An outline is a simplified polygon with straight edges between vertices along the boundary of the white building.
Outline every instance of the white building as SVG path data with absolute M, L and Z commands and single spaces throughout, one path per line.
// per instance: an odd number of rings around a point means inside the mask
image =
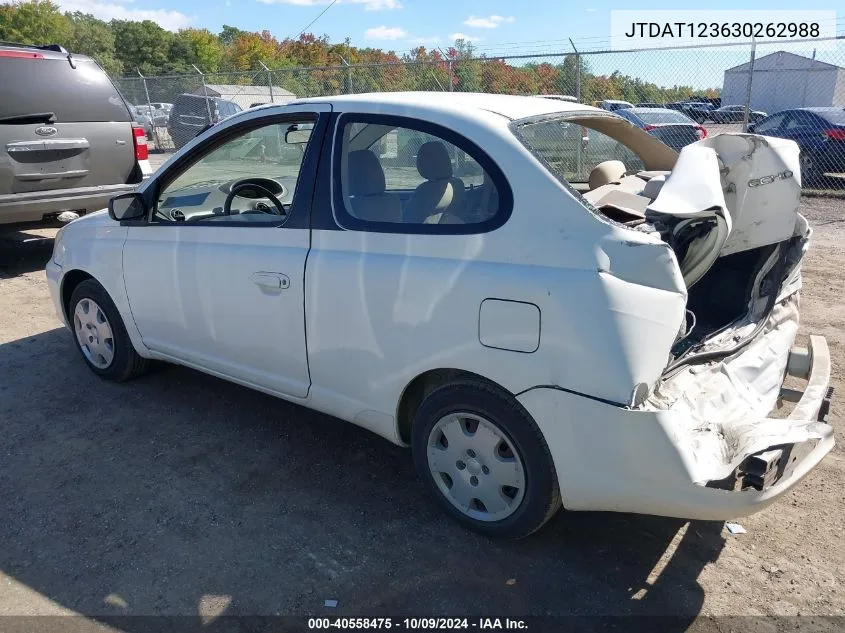
M 772 113 L 791 108 L 806 107 L 845 106 L 845 68 L 785 51 L 778 51 L 756 59 L 754 64 L 751 99 L 751 109 Z M 722 105 L 744 104 L 747 96 L 750 62 L 725 70 L 721 101 Z
M 289 91 L 273 85 L 272 89 L 268 86 L 228 85 L 209 84 L 205 86 L 208 96 L 222 98 L 235 103 L 245 110 L 258 102 L 262 104 L 269 103 L 283 104 L 297 99 L 296 95 Z M 199 88 L 194 94 L 204 95 L 203 88 Z

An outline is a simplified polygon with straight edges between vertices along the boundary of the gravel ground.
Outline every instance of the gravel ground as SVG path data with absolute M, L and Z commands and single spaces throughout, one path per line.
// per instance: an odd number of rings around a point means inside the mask
M 103 382 L 85 368 L 66 330 L 61 329 L 48 297 L 43 269 L 49 250 L 35 246 L 6 253 L 6 268 L 0 268 L 0 566 L 0 615 L 78 613 L 90 616 L 135 614 L 228 615 L 315 614 L 337 615 L 412 614 L 643 614 L 680 616 L 673 627 L 683 631 L 698 615 L 845 615 L 845 519 L 845 452 L 841 443 L 805 481 L 772 508 L 740 521 L 749 533 L 729 536 L 721 524 L 608 513 L 559 513 L 540 533 L 517 543 L 491 541 L 458 528 L 437 509 L 415 477 L 409 453 L 351 425 L 184 368 L 167 366 L 124 386 Z M 831 347 L 837 392 L 830 420 L 842 438 L 845 355 L 845 201 L 812 198 L 802 208 L 817 232 L 806 262 L 801 331 L 825 334 Z M 340 601 L 336 609 L 323 607 L 326 598 Z M 793 630 L 796 621 L 785 621 L 780 628 Z M 845 619 L 825 623 L 832 631 Z

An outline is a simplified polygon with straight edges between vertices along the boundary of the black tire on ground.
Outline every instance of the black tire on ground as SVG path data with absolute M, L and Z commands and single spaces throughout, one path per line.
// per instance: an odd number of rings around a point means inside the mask
M 87 279 L 79 284 L 73 291 L 68 308 L 68 319 L 72 331 L 73 343 L 90 369 L 101 378 L 117 382 L 122 382 L 139 376 L 147 369 L 150 361 L 140 356 L 134 348 L 126 330 L 124 323 L 118 310 L 108 293 L 101 284 L 92 279 Z M 86 356 L 77 340 L 74 315 L 77 305 L 85 299 L 90 299 L 98 305 L 107 318 L 112 334 L 113 359 L 107 367 L 97 367 Z
M 823 178 L 823 174 L 820 172 L 812 155 L 802 150 L 800 155 L 801 177 L 802 187 L 807 187 L 818 186 L 821 182 Z
M 557 477 L 550 452 L 541 432 L 532 418 L 524 408 L 513 396 L 501 389 L 480 380 L 467 380 L 438 387 L 426 396 L 415 412 L 412 423 L 411 442 L 415 465 L 419 476 L 443 509 L 456 520 L 467 528 L 492 537 L 515 539 L 526 537 L 544 525 L 562 505 Z M 468 516 L 453 505 L 436 484 L 428 462 L 429 438 L 436 424 L 447 415 L 458 412 L 480 416 L 494 425 L 513 446 L 523 466 L 525 474 L 525 490 L 517 508 L 506 518 L 496 521 L 484 521 Z

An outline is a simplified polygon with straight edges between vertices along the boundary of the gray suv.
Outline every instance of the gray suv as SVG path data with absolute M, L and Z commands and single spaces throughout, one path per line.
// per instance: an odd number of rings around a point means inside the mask
M 70 54 L 60 46 L 34 46 L 0 43 L 0 227 L 19 224 L 48 222 L 57 218 L 62 221 L 106 207 L 112 196 L 132 190 L 152 173 L 148 158 L 147 139 L 143 128 L 135 123 L 125 101 L 99 65 L 88 57 Z

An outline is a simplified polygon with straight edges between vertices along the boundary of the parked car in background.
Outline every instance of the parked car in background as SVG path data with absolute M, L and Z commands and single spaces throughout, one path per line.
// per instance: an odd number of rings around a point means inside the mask
M 143 104 L 132 107 L 138 113 L 149 118 L 155 127 L 166 127 L 169 118 L 168 111 L 162 108 L 156 108 L 155 105 L 149 105 Z
M 641 103 L 637 103 L 634 107 L 641 108 L 663 108 L 664 106 L 655 102 L 643 102 Z
M 706 137 L 708 132 L 698 123 L 681 113 L 670 109 L 660 108 L 648 108 L 637 107 L 617 110 L 615 114 L 624 118 L 677 151 L 683 147 Z
M 600 107 L 605 110 L 614 111 L 625 108 L 630 108 L 634 106 L 630 102 L 618 100 L 611 100 L 607 99 L 600 102 Z
M 168 119 L 167 128 L 176 149 L 179 149 L 208 127 L 216 124 L 228 117 L 242 111 L 241 107 L 235 103 L 221 98 L 190 94 L 182 94 L 176 98 Z
M 152 118 L 141 108 L 137 106 L 129 106 L 133 119 L 136 123 L 144 129 L 147 140 L 151 140 L 153 133 L 153 125 Z
M 410 92 L 318 97 L 247 111 L 212 127 L 177 154 L 139 191 L 112 199 L 109 209 L 61 228 L 46 272 L 50 294 L 82 363 L 103 380 L 124 381 L 142 373 L 150 359 L 179 363 L 340 418 L 409 448 L 419 476 L 440 507 L 461 524 L 490 536 L 521 538 L 540 528 L 561 506 L 571 510 L 633 512 L 705 520 L 726 520 L 760 511 L 793 489 L 835 446 L 828 415 L 831 362 L 825 338 L 810 335 L 808 348 L 793 347 L 798 328 L 801 269 L 811 230 L 800 213 L 797 176 L 766 180 L 774 165 L 798 171 L 798 147 L 789 141 L 734 134 L 709 137 L 677 152 L 612 113 L 558 100 L 506 95 Z M 808 381 L 789 383 L 790 400 L 799 400 L 787 419 L 770 417 L 787 374 Z M 563 138 L 590 129 L 587 161 L 579 161 L 580 143 L 561 156 Z M 268 137 L 291 149 L 264 156 Z M 602 157 L 620 155 L 619 144 L 629 149 L 627 162 Z M 566 164 L 583 166 L 568 176 Z
M 146 132 L 103 70 L 89 56 L 73 55 L 59 45 L 37 46 L 2 44 L 0 48 L 0 225 L 71 219 L 106 206 L 111 196 L 132 190 L 153 172 L 149 163 Z
M 675 102 L 666 104 L 666 108 L 680 112 L 687 116 L 698 123 L 702 123 L 708 120 L 710 113 L 715 109 L 712 104 L 704 102 Z
M 790 139 L 797 143 L 801 151 L 800 158 L 803 184 L 814 184 L 826 173 L 845 173 L 845 109 L 838 107 L 809 107 L 782 111 L 771 115 L 756 123 L 749 123 L 747 131 L 762 135 Z
M 728 105 L 712 110 L 707 117 L 715 123 L 720 123 L 743 122 L 747 108 L 742 105 Z M 748 110 L 748 118 L 749 122 L 757 122 L 765 118 L 767 114 L 761 111 Z

